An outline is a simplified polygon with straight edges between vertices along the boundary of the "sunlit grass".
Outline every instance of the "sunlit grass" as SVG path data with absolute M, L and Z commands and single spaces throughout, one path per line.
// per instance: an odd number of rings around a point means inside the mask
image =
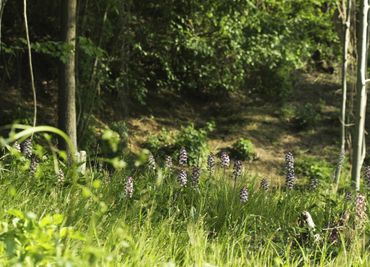
M 75 184 L 55 185 L 56 176 L 44 165 L 45 172 L 38 172 L 37 179 L 14 163 L 6 166 L 6 171 L 1 172 L 0 201 L 1 208 L 0 217 L 2 225 L 0 229 L 0 264 L 7 267 L 21 262 L 27 266 L 41 265 L 64 266 L 156 266 L 340 266 L 367 266 L 369 259 L 367 232 L 354 230 L 352 218 L 342 237 L 342 241 L 332 245 L 327 238 L 333 223 L 337 221 L 342 210 L 349 210 L 353 219 L 353 204 L 345 201 L 343 194 L 333 195 L 331 190 L 324 190 L 323 185 L 318 191 L 290 190 L 273 187 L 267 192 L 259 189 L 259 179 L 244 174 L 234 186 L 231 169 L 225 172 L 220 168 L 211 178 L 204 169 L 198 188 L 189 186 L 181 188 L 177 180 L 177 171 L 170 173 L 162 170 L 160 175 L 152 171 L 140 171 L 128 168 L 114 173 L 108 181 L 102 173 L 91 170 Z M 316 242 L 305 227 L 300 227 L 298 222 L 301 212 L 306 210 L 310 212 L 316 224 L 315 232 L 321 236 L 321 241 Z M 134 178 L 134 192 L 132 200 L 125 196 L 124 185 L 129 174 Z M 63 214 L 63 220 L 59 223 L 51 221 L 45 227 L 40 224 L 48 215 Z M 242 185 L 249 189 L 249 201 L 244 204 L 240 203 L 239 194 Z

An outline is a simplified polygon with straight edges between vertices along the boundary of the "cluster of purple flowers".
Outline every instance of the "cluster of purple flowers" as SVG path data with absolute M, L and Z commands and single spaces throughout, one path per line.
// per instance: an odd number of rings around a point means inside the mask
M 249 196 L 249 192 L 247 188 L 245 187 L 243 187 L 240 192 L 240 202 L 242 203 L 246 203 L 248 200 Z
M 178 181 L 181 187 L 185 187 L 187 184 L 187 174 L 185 170 L 183 169 L 182 168 L 179 172 L 178 177 Z
M 134 185 L 133 178 L 130 176 L 129 176 L 126 181 L 125 190 L 125 194 L 127 198 L 131 199 L 133 197 L 134 189 Z
M 230 163 L 230 158 L 228 154 L 224 151 L 221 154 L 221 166 L 225 169 L 229 167 Z
M 186 149 L 183 147 L 182 149 L 181 147 L 179 158 L 179 165 L 182 166 L 186 166 L 187 164 L 188 157 Z
M 287 152 L 285 156 L 285 160 L 286 176 L 286 187 L 289 189 L 293 189 L 295 181 L 295 177 L 294 162 L 294 157 L 292 153 L 291 152 Z
M 215 165 L 215 158 L 213 153 L 211 153 L 208 155 L 207 162 L 207 170 L 208 170 L 211 175 L 213 171 L 214 171 Z
M 32 153 L 33 148 L 31 139 L 26 139 L 20 146 L 22 154 L 26 157 L 31 159 Z

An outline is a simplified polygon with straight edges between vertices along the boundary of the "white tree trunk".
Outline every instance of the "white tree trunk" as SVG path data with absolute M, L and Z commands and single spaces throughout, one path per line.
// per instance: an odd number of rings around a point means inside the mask
M 342 66 L 342 81 L 341 79 L 342 86 L 342 96 L 341 119 L 341 145 L 339 158 L 337 167 L 335 173 L 335 178 L 336 188 L 338 188 L 340 177 L 342 167 L 345 156 L 345 141 L 346 129 L 345 131 L 346 123 L 346 113 L 347 91 L 347 73 L 348 57 L 348 53 L 350 37 L 350 17 L 352 4 L 352 0 L 347 0 L 347 6 L 345 16 L 343 23 L 344 27 L 343 45 Z M 345 5 L 343 2 L 343 8 Z
M 357 89 L 355 113 L 355 123 L 354 136 L 352 164 L 352 181 L 356 191 L 360 190 L 360 183 L 361 169 L 363 161 L 364 155 L 364 142 L 365 122 L 366 108 L 367 96 L 366 87 L 367 49 L 368 14 L 369 6 L 368 0 L 362 0 L 360 5 L 359 32 L 359 37 L 357 57 L 358 57 L 357 70 Z

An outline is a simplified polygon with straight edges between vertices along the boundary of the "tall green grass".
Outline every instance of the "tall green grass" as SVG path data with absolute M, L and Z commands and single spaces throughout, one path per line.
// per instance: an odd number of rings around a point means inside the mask
M 27 160 L 7 155 L 2 160 L 0 176 L 0 266 L 7 266 L 369 266 L 368 224 L 364 231 L 355 228 L 353 203 L 345 200 L 343 194 L 334 195 L 323 187 L 315 191 L 300 190 L 287 190 L 276 186 L 266 192 L 259 189 L 259 179 L 244 174 L 234 187 L 231 169 L 225 173 L 220 169 L 210 177 L 204 170 L 198 188 L 191 187 L 181 188 L 178 183 L 176 173 L 159 169 L 160 173 L 138 169 L 132 166 L 114 173 L 110 179 L 106 179 L 107 174 L 91 168 L 85 175 L 78 178 L 77 183 L 67 182 L 62 186 L 57 186 L 51 158 L 44 160 L 35 176 L 30 175 L 27 169 Z M 328 240 L 330 229 L 345 209 L 351 213 L 351 218 L 338 243 L 332 245 Z M 299 226 L 298 219 L 304 210 L 310 211 L 316 224 L 315 233 L 311 233 L 304 227 Z M 123 192 L 127 176 L 133 176 L 135 192 L 132 199 L 127 199 Z M 241 186 L 247 186 L 250 193 L 248 202 L 242 205 L 238 199 Z M 313 236 L 316 232 L 321 235 L 321 241 L 315 242 Z

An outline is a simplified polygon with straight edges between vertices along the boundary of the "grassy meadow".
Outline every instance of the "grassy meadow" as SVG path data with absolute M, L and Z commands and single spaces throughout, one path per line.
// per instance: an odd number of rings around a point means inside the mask
M 288 189 L 284 184 L 266 179 L 261 186 L 261 177 L 251 176 L 244 167 L 236 171 L 232 160 L 229 166 L 216 156 L 213 166 L 201 165 L 199 181 L 190 167 L 184 161 L 181 167 L 174 158 L 174 166 L 158 164 L 143 155 L 134 160 L 121 170 L 107 169 L 91 162 L 84 175 L 73 176 L 73 169 L 59 162 L 60 171 L 58 175 L 54 173 L 55 159 L 46 153 L 33 170 L 32 160 L 11 146 L 7 146 L 1 159 L 0 179 L 0 266 L 7 266 L 368 266 L 370 261 L 366 204 L 358 203 L 362 195 L 351 194 L 340 187 L 337 194 L 333 193 L 333 186 L 326 182 L 313 187 L 307 179 L 294 179 L 294 189 Z M 315 227 L 310 226 L 302 214 L 305 210 L 311 214 Z M 178 173 L 180 169 L 186 171 L 186 185 L 182 186 Z M 241 191 L 242 187 L 246 193 L 242 200 Z M 128 177 L 132 177 L 132 183 L 128 182 Z

